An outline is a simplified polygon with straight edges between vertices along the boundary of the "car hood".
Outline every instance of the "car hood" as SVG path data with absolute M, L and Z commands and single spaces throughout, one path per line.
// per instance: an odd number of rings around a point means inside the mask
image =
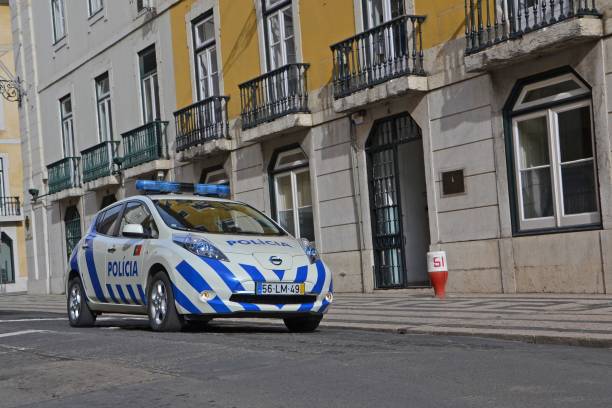
M 194 232 L 193 237 L 202 237 L 210 241 L 220 250 L 224 253 L 254 254 L 258 253 L 296 255 L 304 255 L 304 251 L 299 242 L 294 238 L 290 236 L 266 236 L 244 235 L 210 234 L 195 234 Z

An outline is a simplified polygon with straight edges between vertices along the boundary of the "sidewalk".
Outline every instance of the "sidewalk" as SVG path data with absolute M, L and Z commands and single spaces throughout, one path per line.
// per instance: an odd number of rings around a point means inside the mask
M 322 327 L 328 327 L 391 331 L 401 333 L 482 336 L 539 343 L 552 343 L 602 347 L 612 347 L 612 295 L 558 295 L 536 294 L 506 295 L 449 295 L 446 300 L 438 300 L 427 294 L 415 294 L 408 292 L 382 292 L 373 294 L 336 294 L 333 306 L 322 323 Z M 65 313 L 65 297 L 61 295 L 44 296 L 20 294 L 0 294 L 0 310 L 16 310 Z

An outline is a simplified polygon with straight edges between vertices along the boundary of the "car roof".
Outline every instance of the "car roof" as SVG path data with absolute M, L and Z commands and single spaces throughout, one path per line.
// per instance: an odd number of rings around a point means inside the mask
M 106 210 L 111 207 L 128 201 L 137 200 L 147 201 L 148 200 L 187 200 L 206 201 L 229 202 L 243 204 L 238 201 L 221 198 L 190 194 L 151 194 L 149 195 L 137 195 L 131 196 L 124 198 L 101 209 L 98 213 Z

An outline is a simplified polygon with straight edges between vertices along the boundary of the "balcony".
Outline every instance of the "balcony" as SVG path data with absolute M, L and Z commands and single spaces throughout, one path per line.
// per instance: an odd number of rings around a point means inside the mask
M 87 183 L 87 189 L 95 189 L 111 185 L 118 184 L 119 180 L 114 175 L 114 166 L 113 159 L 118 156 L 118 151 L 119 141 L 106 141 L 81 151 L 83 166 L 83 182 Z
M 468 72 L 487 71 L 526 59 L 559 52 L 573 44 L 577 44 L 599 38 L 603 35 L 603 26 L 600 13 L 596 7 L 595 0 L 549 0 L 545 1 L 521 0 L 466 0 L 465 5 L 466 20 L 465 33 L 466 40 L 465 63 Z
M 426 16 L 403 15 L 331 46 L 334 64 L 333 77 L 334 109 L 338 112 L 349 111 L 380 100 L 412 91 L 427 91 L 427 83 L 422 42 L 422 26 Z
M 0 222 L 7 222 L 20 221 L 23 219 L 21 211 L 21 205 L 19 197 L 14 197 L 0 196 Z
M 123 150 L 122 169 L 126 178 L 133 178 L 142 174 L 150 173 L 157 170 L 165 170 L 169 169 L 171 165 L 169 160 L 167 139 L 166 134 L 167 121 L 156 120 L 122 134 L 123 144 Z
M 241 97 L 242 138 L 243 142 L 256 140 L 286 131 L 294 130 L 312 125 L 308 103 L 307 78 L 306 74 L 309 64 L 293 63 L 279 68 L 239 85 Z
M 48 194 L 55 195 L 51 200 L 58 200 L 63 198 L 79 196 L 82 195 L 81 186 L 81 179 L 79 166 L 80 164 L 80 157 L 67 157 L 47 166 L 48 178 Z
M 227 103 L 230 97 L 222 96 L 213 96 L 197 102 L 179 110 L 174 113 L 176 130 L 176 152 L 181 153 L 181 158 L 191 158 L 211 153 L 218 150 L 229 150 L 229 123 L 227 109 Z

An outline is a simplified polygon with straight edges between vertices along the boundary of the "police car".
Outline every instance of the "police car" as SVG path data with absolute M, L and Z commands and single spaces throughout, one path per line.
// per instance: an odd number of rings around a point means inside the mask
M 315 331 L 333 299 L 332 275 L 309 240 L 294 238 L 268 217 L 246 204 L 221 198 L 230 194 L 227 186 L 199 184 L 188 186 L 182 183 L 139 180 L 135 186 L 145 194 L 124 199 L 105 208 L 97 214 L 87 232 L 71 254 L 66 288 L 68 317 L 71 326 L 91 326 L 101 313 L 147 314 L 152 329 L 158 331 L 177 331 L 190 322 L 205 321 L 219 317 L 261 317 L 282 318 L 289 331 L 302 332 Z

